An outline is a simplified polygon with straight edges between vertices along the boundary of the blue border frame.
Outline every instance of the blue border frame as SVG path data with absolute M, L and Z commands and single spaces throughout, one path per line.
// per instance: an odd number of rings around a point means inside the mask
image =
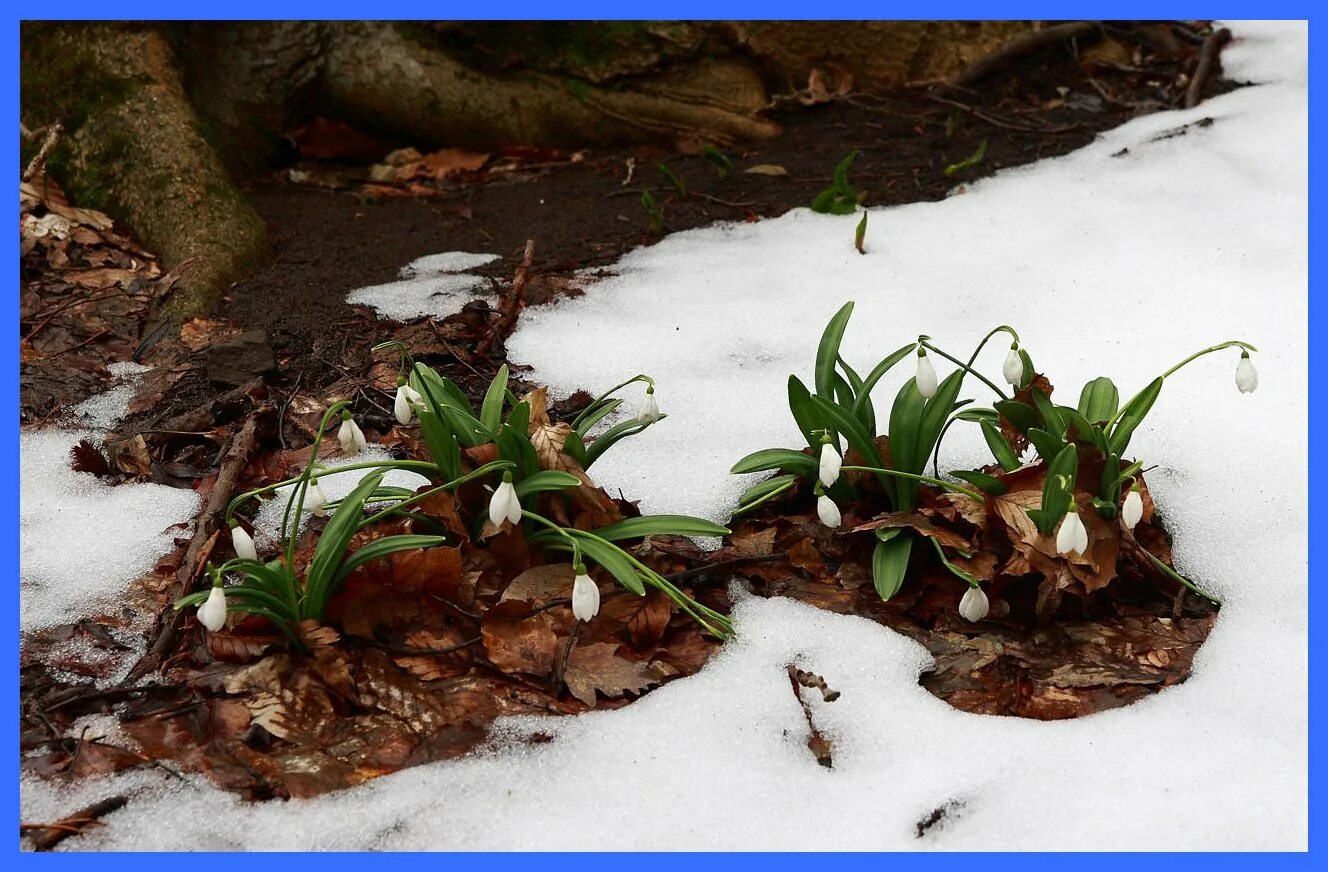
M 1323 180 L 1313 161 L 1321 151 L 1320 96 L 1326 74 L 1316 60 L 1328 46 L 1328 39 L 1315 23 L 1309 3 L 1218 4 L 1169 4 L 1163 9 L 1135 2 L 1101 4 L 1001 3 L 952 2 L 944 7 L 847 1 L 835 4 L 831 18 L 929 18 L 941 13 L 954 18 L 1252 18 L 1310 19 L 1310 281 L 1307 336 L 1328 324 L 1316 245 L 1324 240 L 1317 217 Z M 1262 855 L 1258 862 L 1279 867 L 1306 867 L 1321 839 L 1321 789 L 1318 781 L 1324 758 L 1314 743 L 1324 697 L 1322 663 L 1325 650 L 1323 621 L 1315 619 L 1328 597 L 1315 589 L 1323 574 L 1317 558 L 1310 561 L 1310 707 L 1310 854 Z M 1328 541 L 1327 511 L 1312 497 L 1328 486 L 1328 461 L 1315 450 L 1325 447 L 1324 429 L 1328 424 L 1323 375 L 1324 355 L 1311 341 L 1309 360 L 1310 492 L 1304 495 L 1310 545 Z M 680 0 L 658 10 L 670 18 L 797 19 L 829 9 L 781 0 L 714 3 Z M 640 872 L 663 872 L 681 860 L 655 854 L 543 855 L 489 853 L 476 855 L 495 868 L 520 869 L 531 859 L 552 870 L 628 864 Z M 223 8 L 227 18 L 372 18 L 370 7 L 340 0 L 278 4 L 233 0 Z M 52 8 L 24 5 L 25 18 L 48 10 L 68 19 L 98 19 L 131 12 L 134 18 L 178 19 L 181 12 L 203 11 L 198 19 L 221 19 L 213 10 L 196 10 L 157 0 L 120 6 L 74 0 Z M 561 8 L 522 0 L 504 3 L 488 20 L 536 19 L 558 13 L 557 18 L 602 19 L 623 18 L 623 4 L 592 0 Z M 12 588 L 2 607 L 10 628 L 18 627 L 18 501 L 13 498 L 4 505 L 3 560 Z M 98 869 L 142 872 L 143 856 L 128 854 L 19 854 L 20 864 L 95 864 Z M 6 58 L 4 104 L 12 119 L 18 115 L 19 73 L 18 16 L 0 38 Z M 1087 855 L 1070 861 L 1085 869 L 1118 869 L 1123 861 L 1133 869 L 1170 867 L 1178 861 L 1165 855 L 1138 854 L 1125 858 L 1109 855 Z M 780 854 L 701 855 L 697 859 L 717 859 L 731 867 L 802 869 L 802 857 Z M 331 854 L 308 859 L 322 868 L 356 870 L 399 862 L 396 856 Z M 983 855 L 983 869 L 1024 870 L 1030 864 L 1065 863 L 1054 855 Z M 962 867 L 974 861 L 967 855 L 911 854 L 893 860 L 912 867 Z M 12 482 L 18 482 L 18 428 L 0 433 L 0 452 Z M 4 649 L 3 680 L 9 697 L 18 709 L 18 646 Z M 18 376 L 16 346 L 11 346 L 11 375 L 3 381 L 4 400 L 18 419 Z M 4 760 L 11 775 L 6 798 L 10 821 L 18 820 L 18 756 Z M 230 869 L 237 857 L 207 853 L 188 860 L 193 868 Z M 3 310 L 10 337 L 17 335 L 17 269 L 10 273 L 11 304 Z M 1247 861 L 1238 856 L 1202 855 L 1206 869 L 1243 866 Z M 850 854 L 835 862 L 866 869 L 881 861 L 871 855 Z M 19 162 L 18 142 L 12 133 L 2 145 L 12 168 Z M 12 715 L 2 723 L 11 748 L 17 745 L 17 724 Z M 1188 814 L 1197 810 L 1159 808 L 1159 814 Z M 1291 518 L 1297 517 L 1293 494 L 1286 501 Z M 815 833 L 809 833 L 809 845 L 816 844 Z

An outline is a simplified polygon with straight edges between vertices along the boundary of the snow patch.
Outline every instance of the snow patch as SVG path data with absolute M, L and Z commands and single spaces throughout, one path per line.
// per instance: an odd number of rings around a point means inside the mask
M 499 259 L 497 255 L 462 252 L 446 252 L 415 259 L 400 270 L 401 280 L 354 290 L 346 298 L 351 305 L 365 305 L 374 309 L 380 318 L 404 321 L 422 317 L 442 318 L 460 311 L 466 303 L 479 296 L 494 296 L 486 293 L 490 285 L 487 279 L 466 272 Z

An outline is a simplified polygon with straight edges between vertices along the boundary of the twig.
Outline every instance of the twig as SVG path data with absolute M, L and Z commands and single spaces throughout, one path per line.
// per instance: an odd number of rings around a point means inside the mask
M 715 571 L 734 566 L 762 563 L 777 562 L 788 557 L 788 551 L 765 555 L 752 555 L 733 558 L 664 576 L 669 581 L 675 583 L 693 578 L 707 575 Z
M 488 355 L 497 343 L 510 335 L 522 308 L 524 290 L 533 258 L 534 248 L 534 240 L 526 240 L 522 262 L 518 267 L 508 293 L 503 296 L 500 303 L 500 316 L 478 345 L 476 350 L 478 355 Z
M 1088 34 L 1098 27 L 1097 23 L 1090 21 L 1079 21 L 1056 25 L 1019 37 L 977 60 L 949 78 L 946 84 L 959 87 L 968 86 L 988 76 L 1001 67 L 1016 59 L 1032 53 L 1046 46 Z
M 191 590 L 200 570 L 201 556 L 206 545 L 213 540 L 220 531 L 220 522 L 234 490 L 237 481 L 255 445 L 259 410 L 254 410 L 233 439 L 223 458 L 217 478 L 205 508 L 198 517 L 193 537 L 177 572 L 176 581 L 163 613 L 158 616 L 156 637 L 145 654 L 129 672 L 126 681 L 134 681 L 156 668 L 165 654 L 176 642 L 186 613 L 174 608 L 174 602 Z
M 961 102 L 934 94 L 927 94 L 927 99 L 956 108 L 995 126 L 1015 131 L 1048 134 L 1062 133 L 1080 127 L 1078 123 L 1056 126 L 1040 126 L 1003 120 L 985 111 Z
M 298 374 L 293 386 L 283 401 L 278 411 L 277 428 L 279 441 L 283 451 L 287 450 L 288 447 L 285 435 L 285 419 L 287 410 L 293 398 L 298 391 L 301 382 L 304 376 L 304 370 L 301 370 Z
M 29 163 L 21 175 L 21 182 L 27 182 L 43 170 L 50 151 L 58 140 L 63 128 L 58 121 L 46 127 L 46 136 L 38 152 Z
M 125 795 L 117 795 L 99 801 L 65 819 L 49 824 L 20 824 L 20 832 L 32 831 L 30 838 L 35 851 L 49 851 L 70 835 L 77 835 L 89 826 L 101 825 L 100 818 L 123 807 L 128 801 Z
M 1202 92 L 1215 70 L 1220 68 L 1219 58 L 1221 50 L 1230 40 L 1232 35 L 1229 29 L 1221 28 L 1207 37 L 1202 45 L 1199 60 L 1185 96 L 1184 106 L 1188 109 L 1197 106 L 1202 100 Z

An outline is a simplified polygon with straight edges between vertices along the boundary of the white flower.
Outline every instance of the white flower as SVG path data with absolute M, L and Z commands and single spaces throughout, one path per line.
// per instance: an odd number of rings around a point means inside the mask
M 1238 366 L 1235 378 L 1238 389 L 1243 393 L 1251 393 L 1258 387 L 1258 374 L 1247 353 L 1243 353 Z
M 361 429 L 352 418 L 345 417 L 338 431 L 338 439 L 343 453 L 347 455 L 353 455 L 358 453 L 366 447 L 367 441 Z
M 588 622 L 595 617 L 599 610 L 600 604 L 600 592 L 593 580 L 584 571 L 576 576 L 573 587 L 572 596 L 572 608 L 574 616 L 578 620 Z
M 221 586 L 214 586 L 205 602 L 198 609 L 197 615 L 200 622 L 211 632 L 218 632 L 225 624 L 227 616 L 226 596 Z
M 979 586 L 970 586 L 961 599 L 958 609 L 961 616 L 972 623 L 985 619 L 989 611 L 989 600 L 984 591 Z
M 1142 517 L 1143 511 L 1143 505 L 1140 492 L 1132 489 L 1125 498 L 1121 513 L 1122 519 L 1127 529 L 1133 530 Z
M 842 465 L 842 457 L 831 442 L 826 441 L 822 444 L 819 463 L 819 481 L 826 487 L 833 485 L 839 476 Z
M 920 349 L 917 360 L 916 385 L 920 393 L 924 399 L 931 399 L 936 393 L 938 384 L 936 371 L 927 356 L 925 350 Z
M 231 528 L 232 544 L 237 557 L 256 561 L 258 558 L 254 542 L 250 534 L 237 524 Z
M 522 515 L 522 509 L 513 485 L 510 480 L 504 480 L 495 490 L 491 498 L 488 509 L 490 521 L 496 526 L 501 526 L 505 518 L 515 524 L 521 523 Z
M 316 479 L 312 479 L 304 497 L 304 508 L 317 517 L 324 517 L 327 513 L 324 507 L 329 500 Z
M 1084 554 L 1088 550 L 1089 541 L 1086 529 L 1076 510 L 1072 507 L 1066 514 L 1060 525 L 1056 541 L 1057 552 L 1063 555 L 1068 555 L 1073 552 Z
M 423 401 L 421 395 L 407 384 L 402 383 L 397 389 L 394 405 L 394 413 L 396 418 L 401 425 L 409 425 L 413 419 L 414 411 L 411 404 Z
M 829 496 L 823 494 L 818 497 L 817 506 L 818 516 L 823 524 L 833 529 L 839 528 L 842 523 L 842 518 L 841 513 L 837 506 Z
M 643 424 L 652 424 L 659 420 L 661 414 L 655 397 L 653 388 L 648 388 L 644 399 L 640 407 L 636 417 L 637 421 Z
M 1013 387 L 1018 388 L 1023 379 L 1024 371 L 1023 360 L 1016 348 L 1012 346 L 1003 365 L 1003 377 Z

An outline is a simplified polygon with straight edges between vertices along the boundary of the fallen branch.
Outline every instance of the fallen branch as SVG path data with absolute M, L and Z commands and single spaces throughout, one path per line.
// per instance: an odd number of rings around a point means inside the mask
M 477 355 L 487 355 L 500 341 L 504 341 L 514 328 L 522 307 L 524 290 L 529 270 L 533 259 L 534 245 L 533 240 L 526 240 L 522 262 L 518 267 L 509 290 L 501 299 L 499 309 L 499 316 L 486 335 L 477 346 Z
M 100 818 L 123 807 L 127 802 L 127 796 L 117 795 L 99 801 L 65 819 L 48 824 L 20 824 L 20 833 L 30 833 L 31 842 L 35 851 L 50 851 L 68 836 L 80 834 L 87 827 L 101 825 Z
M 1232 35 L 1229 29 L 1221 28 L 1207 37 L 1201 47 L 1199 60 L 1186 93 L 1184 105 L 1187 109 L 1197 106 L 1202 100 L 1202 92 L 1215 71 L 1220 68 L 1219 58 L 1221 50 L 1230 40 Z
M 217 479 L 204 509 L 197 518 L 194 535 L 179 568 L 168 602 L 156 625 L 157 633 L 147 652 L 133 667 L 125 680 L 135 681 L 159 666 L 165 655 L 175 644 L 185 617 L 184 612 L 174 608 L 174 602 L 191 591 L 200 572 L 205 552 L 209 553 L 220 531 L 220 522 L 233 493 L 237 481 L 255 445 L 259 410 L 254 410 L 233 438 L 221 464 Z
M 21 175 L 21 182 L 27 182 L 43 171 L 49 154 L 57 142 L 63 129 L 61 124 L 57 122 L 46 127 L 46 135 L 38 152 L 29 163 Z
M 1097 29 L 1098 23 L 1090 21 L 1080 21 L 1055 25 L 1020 37 L 1004 45 L 974 62 L 947 79 L 946 84 L 955 87 L 965 87 L 981 80 L 1012 61 L 1050 45 L 1088 34 Z

